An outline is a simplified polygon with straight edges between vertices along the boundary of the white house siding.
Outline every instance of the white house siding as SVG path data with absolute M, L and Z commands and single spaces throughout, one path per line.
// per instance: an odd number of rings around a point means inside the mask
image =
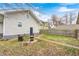
M 27 16 L 27 12 L 17 12 L 15 13 L 6 13 L 4 19 L 4 23 L 2 24 L 4 24 L 3 28 L 4 26 L 3 32 L 3 36 L 15 35 L 22 34 L 29 34 L 30 30 L 30 27 L 33 27 L 34 33 L 39 33 L 39 25 L 36 21 L 32 16 L 31 17 L 29 13 L 29 19 Z M 22 22 L 22 27 L 18 27 L 18 22 Z

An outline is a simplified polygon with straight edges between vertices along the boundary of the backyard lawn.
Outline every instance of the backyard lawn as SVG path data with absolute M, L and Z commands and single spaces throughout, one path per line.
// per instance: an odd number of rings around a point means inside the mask
M 44 39 L 54 41 L 64 43 L 72 45 L 79 47 L 79 40 L 74 38 L 61 35 L 57 35 L 47 34 L 43 34 L 39 37 L 42 39 Z
M 73 48 L 60 45 L 54 43 L 50 43 L 50 42 L 44 40 L 40 40 L 36 39 L 38 41 L 36 42 L 35 43 L 24 46 L 21 46 L 22 42 L 18 42 L 17 39 L 16 37 L 16 39 L 5 41 L 0 41 L 0 55 L 16 56 L 21 56 L 19 55 L 24 56 L 66 56 L 64 55 L 70 56 L 75 55 L 79 55 L 79 49 L 77 49 Z M 52 40 L 55 39 L 57 41 L 56 37 L 57 38 L 60 40 L 57 40 L 62 42 L 66 40 L 68 38 L 66 38 L 62 36 L 62 39 L 61 36 L 56 36 L 52 35 L 54 36 L 46 34 L 42 34 L 42 37 L 47 40 L 48 39 Z M 23 42 L 27 42 L 29 38 L 30 37 L 26 36 L 25 35 L 24 40 Z M 76 40 L 73 41 L 76 42 Z M 61 41 L 60 39 L 61 37 Z M 79 44 L 78 42 L 77 44 Z M 67 41 L 66 42 L 67 44 Z

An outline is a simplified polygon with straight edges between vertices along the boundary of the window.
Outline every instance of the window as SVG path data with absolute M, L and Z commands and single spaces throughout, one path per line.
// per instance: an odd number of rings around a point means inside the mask
M 22 27 L 22 22 L 18 22 L 18 27 Z

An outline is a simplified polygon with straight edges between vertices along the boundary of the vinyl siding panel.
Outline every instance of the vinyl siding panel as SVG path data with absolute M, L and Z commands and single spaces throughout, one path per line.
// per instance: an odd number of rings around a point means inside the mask
M 29 14 L 29 17 L 27 17 L 27 12 L 21 12 L 17 13 L 9 13 L 5 14 L 4 24 L 3 28 L 4 26 L 3 33 L 4 36 L 8 35 L 12 35 L 25 34 L 29 34 L 30 28 L 31 27 L 33 27 L 34 31 L 34 33 L 39 33 L 39 24 L 35 21 L 37 20 L 33 20 L 35 19 Z M 18 23 L 21 22 L 22 23 L 22 27 L 18 27 Z

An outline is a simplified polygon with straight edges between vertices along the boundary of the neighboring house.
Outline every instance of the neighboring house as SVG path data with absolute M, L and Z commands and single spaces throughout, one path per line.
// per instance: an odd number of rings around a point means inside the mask
M 41 29 L 48 29 L 48 22 L 43 22 L 45 21 L 40 20 L 41 24 Z
M 38 33 L 39 33 L 40 29 L 40 24 L 39 19 L 35 16 L 31 10 L 7 10 L 5 11 L 0 13 L 0 37 L 3 38 L 12 38 L 17 36 L 18 35 L 29 34 L 30 32 L 30 28 L 32 27 L 35 34 Z

